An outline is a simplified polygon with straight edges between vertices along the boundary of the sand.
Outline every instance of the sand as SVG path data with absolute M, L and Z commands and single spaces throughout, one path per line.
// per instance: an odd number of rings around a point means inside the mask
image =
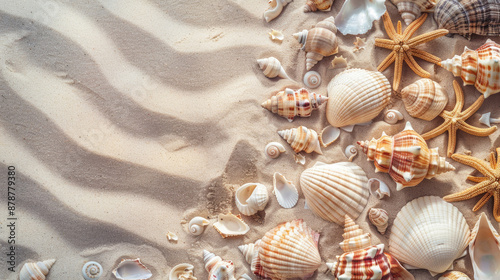
M 197 279 L 207 279 L 202 258 L 203 248 L 235 262 L 237 276 L 247 273 L 255 279 L 237 246 L 254 241 L 281 222 L 303 218 L 311 228 L 321 233 L 319 248 L 323 263 L 311 279 L 333 279 L 323 264 L 342 252 L 339 245 L 343 228 L 320 218 L 304 208 L 304 199 L 299 184 L 300 173 L 318 161 L 332 163 L 346 160 L 343 152 L 346 146 L 381 135 L 382 131 L 392 135 L 402 130 L 409 120 L 417 132 L 426 132 L 443 122 L 439 117 L 429 122 L 409 117 L 400 99 L 393 99 L 391 107 L 403 113 L 405 120 L 389 126 L 379 114 L 370 126 L 354 128 L 352 133 L 343 132 L 335 144 L 323 150 L 323 155 L 307 154 L 305 167 L 294 162 L 292 150 L 275 131 L 304 125 L 318 131 L 327 125 L 324 105 L 308 118 L 296 118 L 292 123 L 261 108 L 260 103 L 286 86 L 301 87 L 305 68 L 305 54 L 291 35 L 329 16 L 336 16 L 344 1 L 336 0 L 331 12 L 302 13 L 303 1 L 296 0 L 288 5 L 277 19 L 267 24 L 262 17 L 267 1 L 125 1 L 25 1 L 2 1 L 0 8 L 0 149 L 2 193 L 1 206 L 2 247 L 0 279 L 15 279 L 25 261 L 58 259 L 46 279 L 81 279 L 81 267 L 88 260 L 98 261 L 104 268 L 102 279 L 114 279 L 111 272 L 122 258 L 140 258 L 153 273 L 152 279 L 167 279 L 170 268 L 182 262 L 193 263 Z M 220 213 L 237 212 L 233 198 L 235 189 L 247 182 L 261 182 L 271 191 L 273 172 L 281 172 L 299 187 L 299 203 L 292 209 L 281 209 L 273 194 L 264 212 L 256 217 L 242 217 L 252 228 L 244 237 L 223 239 L 210 225 L 200 237 L 188 234 L 186 222 L 195 216 L 208 217 L 213 224 Z M 472 185 L 464 180 L 474 169 L 448 159 L 457 169 L 398 193 L 388 174 L 375 173 L 373 163 L 367 162 L 364 153 L 353 159 L 370 177 L 377 177 L 390 185 L 392 196 L 382 201 L 370 195 L 367 206 L 356 222 L 373 237 L 373 244 L 387 244 L 391 231 L 381 236 L 366 218 L 370 207 L 381 207 L 389 212 L 391 225 L 398 212 L 407 202 L 424 195 L 444 196 Z M 349 68 L 361 67 L 372 71 L 389 54 L 388 50 L 374 47 L 374 38 L 387 38 L 382 22 L 377 21 L 369 32 L 361 36 L 367 43 L 365 50 L 353 52 L 355 37 L 339 35 L 340 54 L 347 59 Z M 15 207 L 16 273 L 7 271 L 8 228 L 6 195 L 8 166 L 14 166 L 16 174 Z M 471 41 L 457 35 L 436 39 L 420 47 L 444 59 L 460 54 L 465 46 L 474 49 L 483 44 L 487 38 L 474 35 Z M 456 153 L 471 151 L 474 157 L 485 158 L 500 144 L 498 131 L 488 137 L 475 137 L 459 131 Z M 293 81 L 265 78 L 255 60 L 269 56 L 278 58 Z M 450 98 L 449 109 L 454 103 L 451 73 L 435 65 L 417 60 L 446 90 Z M 476 199 L 455 203 L 472 227 L 481 211 L 492 220 L 492 200 L 477 213 L 471 212 Z M 345 68 L 330 70 L 331 57 L 326 57 L 314 69 L 323 76 L 323 84 L 313 91 L 325 95 L 328 82 Z M 491 97 L 468 122 L 478 127 L 481 113 L 490 112 L 499 118 L 500 98 L 498 94 Z M 283 142 L 288 150 L 276 160 L 268 159 L 262 150 L 271 141 Z M 455 261 L 455 268 L 472 276 L 471 260 L 467 256 Z M 473 86 L 463 87 L 467 107 L 480 95 Z M 405 65 L 401 85 L 405 86 L 420 78 Z M 442 157 L 446 149 L 447 135 L 429 141 L 429 147 L 439 147 Z M 286 34 L 283 43 L 272 42 L 268 35 L 272 27 Z M 436 22 L 430 16 L 417 34 L 436 29 Z M 437 279 L 424 270 L 411 270 L 416 279 Z M 400 18 L 394 5 L 386 2 L 394 22 Z M 165 236 L 168 231 L 178 234 L 179 242 L 169 242 Z M 392 84 L 393 70 L 392 66 L 384 72 Z

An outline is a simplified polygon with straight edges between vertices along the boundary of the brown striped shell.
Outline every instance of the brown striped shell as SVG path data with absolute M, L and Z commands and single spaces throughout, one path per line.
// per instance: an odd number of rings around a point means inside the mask
M 420 16 L 422 12 L 430 12 L 434 11 L 434 8 L 436 4 L 437 0 L 393 0 L 392 2 L 396 5 L 401 16 L 405 23 L 408 25 L 414 20 Z
M 304 88 L 295 91 L 291 89 L 287 88 L 285 90 L 279 92 L 274 96 L 262 103 L 261 106 L 266 109 L 287 119 L 291 122 L 295 116 L 305 117 L 309 117 L 314 109 L 318 109 L 320 105 L 326 102 L 328 98 L 310 91 Z
M 307 153 L 318 152 L 316 153 L 322 154 L 322 153 L 317 132 L 311 129 L 309 129 L 304 126 L 299 126 L 301 127 L 278 131 L 279 135 L 290 144 L 295 153 L 300 153 L 298 152 L 304 151 Z
M 386 210 L 379 208 L 371 208 L 368 215 L 371 223 L 376 226 L 378 231 L 382 234 L 384 234 L 385 233 L 388 226 L 388 220 L 389 218 L 388 213 Z
M 429 121 L 438 116 L 443 110 L 447 104 L 448 100 L 448 97 L 446 93 L 439 84 L 427 78 L 420 79 L 404 88 L 401 92 L 401 96 L 407 111 L 412 117 L 414 117 Z

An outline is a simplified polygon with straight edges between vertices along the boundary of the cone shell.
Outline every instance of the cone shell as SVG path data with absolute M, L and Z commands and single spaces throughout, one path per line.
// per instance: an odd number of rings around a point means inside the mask
M 350 69 L 342 72 L 333 78 L 328 85 L 328 92 L 329 100 L 326 110 L 327 120 L 332 126 L 339 127 L 357 124 L 367 122 L 374 118 L 388 105 L 391 94 L 391 87 L 386 77 L 379 72 L 371 71 L 360 69 Z
M 235 194 L 235 202 L 238 209 L 242 214 L 249 216 L 254 214 L 264 209 L 268 203 L 269 197 L 267 189 L 263 184 L 257 183 L 247 183 L 238 188 Z
M 414 117 L 429 121 L 438 116 L 444 109 L 448 102 L 448 97 L 446 93 L 439 84 L 427 78 L 423 78 L 413 83 L 404 88 L 401 92 L 401 96 L 407 111 L 412 117 Z
M 318 134 L 314 130 L 306 128 L 305 126 L 299 126 L 301 127 L 284 130 L 278 131 L 279 135 L 290 144 L 295 153 L 300 153 L 298 152 L 304 151 L 307 153 L 318 152 L 316 153 L 322 154 L 318 137 Z
M 288 75 L 286 73 L 280 62 L 277 58 L 273 57 L 269 57 L 269 58 L 258 59 L 257 61 L 261 70 L 263 70 L 264 75 L 269 78 L 273 78 L 278 77 L 286 79 L 290 79 Z
M 389 217 L 387 211 L 383 209 L 379 208 L 371 208 L 368 215 L 371 223 L 376 226 L 378 231 L 382 234 L 384 234 L 388 226 L 388 221 Z
M 333 3 L 333 0 L 307 0 L 306 4 L 304 6 L 304 12 L 314 12 L 318 10 L 323 11 L 330 11 Z
M 236 280 L 234 274 L 234 265 L 232 261 L 228 260 L 222 260 L 222 258 L 204 249 L 204 258 L 205 268 L 209 275 L 208 280 Z
M 25 263 L 22 268 L 19 275 L 19 279 L 22 280 L 45 280 L 46 276 L 56 260 L 54 259 L 49 259 L 51 260 L 40 261 L 42 262 L 30 263 Z
M 476 50 L 471 50 L 466 47 L 461 56 L 455 55 L 453 58 L 442 61 L 439 66 L 441 66 L 454 74 L 454 76 L 460 76 L 464 82 L 464 85 L 474 85 L 479 92 L 483 93 L 485 98 L 489 97 L 492 94 L 500 92 L 500 45 L 489 39 L 484 44 Z
M 462 255 L 468 244 L 470 239 L 470 230 L 464 217 L 458 208 L 436 196 L 425 196 L 416 199 L 405 205 L 397 215 L 392 227 L 389 242 L 389 250 L 392 255 L 402 262 L 417 268 L 421 268 L 429 270 L 432 275 L 444 272 L 452 266 L 454 260 L 458 258 Z
M 261 106 L 266 109 L 287 119 L 291 122 L 295 116 L 305 117 L 309 117 L 313 110 L 317 109 L 322 104 L 326 102 L 328 98 L 310 91 L 304 88 L 295 91 L 291 89 L 287 88 L 283 91 L 280 91 L 274 96 L 262 103 Z
M 500 236 L 495 229 L 484 213 L 481 214 L 472 232 L 471 242 L 469 244 L 469 250 L 474 272 L 474 279 L 500 279 L 500 271 L 497 266 L 500 262 Z
M 448 272 L 442 275 L 438 280 L 471 280 L 466 274 L 458 271 L 450 271 L 452 272 Z
M 396 5 L 401 16 L 404 21 L 408 25 L 414 20 L 420 16 L 422 12 L 433 12 L 436 5 L 437 0 L 393 0 L 392 2 Z
M 363 210 L 366 205 L 368 200 L 369 192 L 367 185 L 368 179 L 364 171 L 357 165 L 351 162 L 342 162 L 331 164 L 318 163 L 310 168 L 303 171 L 300 177 L 300 186 L 310 209 L 317 215 L 326 220 L 342 225 L 344 224 L 344 217 L 347 213 L 350 217 L 357 218 Z

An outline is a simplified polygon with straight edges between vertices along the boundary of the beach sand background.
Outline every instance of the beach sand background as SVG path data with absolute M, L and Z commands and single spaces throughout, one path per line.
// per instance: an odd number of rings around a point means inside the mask
M 327 125 L 324 104 L 308 118 L 296 118 L 292 123 L 262 108 L 259 104 L 286 86 L 303 87 L 302 78 L 305 73 L 305 54 L 291 34 L 311 27 L 324 18 L 337 15 L 344 1 L 336 0 L 331 12 L 302 13 L 304 1 L 296 0 L 289 4 L 278 18 L 267 24 L 262 16 L 268 1 L 223 0 L 219 1 L 51 1 L 0 1 L 0 180 L 2 187 L 0 203 L 1 231 L 0 279 L 15 279 L 25 261 L 58 259 L 46 279 L 81 279 L 81 267 L 88 260 L 98 261 L 104 268 L 102 279 L 114 279 L 111 272 L 122 258 L 140 258 L 154 275 L 151 279 L 167 279 L 170 268 L 184 262 L 194 264 L 197 279 L 207 279 L 202 257 L 204 248 L 236 264 L 236 277 L 246 272 L 255 279 L 237 246 L 255 241 L 280 223 L 294 219 L 304 219 L 310 227 L 321 233 L 319 248 L 323 263 L 311 279 L 333 279 L 332 274 L 325 274 L 326 263 L 340 254 L 343 228 L 320 218 L 304 208 L 304 200 L 299 183 L 300 173 L 319 161 L 329 163 L 345 161 L 344 149 L 357 141 L 380 137 L 382 131 L 392 136 L 402 130 L 408 120 L 419 134 L 430 130 L 443 122 L 439 117 L 430 122 L 412 118 L 406 112 L 400 99 L 394 98 L 390 107 L 400 110 L 406 119 L 394 125 L 385 124 L 381 113 L 370 126 L 355 127 L 352 133 L 343 132 L 335 144 L 323 150 L 323 155 L 307 154 L 305 166 L 295 164 L 291 148 L 275 131 L 303 125 L 318 131 Z M 391 187 L 391 197 L 383 200 L 370 196 L 367 206 L 356 222 L 372 236 L 373 244 L 388 243 L 392 223 L 398 212 L 407 202 L 424 195 L 444 196 L 473 185 L 465 179 L 474 169 L 448 159 L 457 169 L 398 192 L 388 174 L 375 173 L 373 164 L 361 152 L 354 160 L 369 176 L 384 180 Z M 280 172 L 297 185 L 300 195 L 298 204 L 292 209 L 281 209 L 273 194 L 264 212 L 255 217 L 242 217 L 252 228 L 245 236 L 223 239 L 210 224 L 201 236 L 189 235 L 186 222 L 195 216 L 207 217 L 214 223 L 219 213 L 238 213 L 233 199 L 235 189 L 247 182 L 263 182 L 271 193 L 273 172 Z M 364 50 L 353 52 L 355 36 L 338 34 L 339 54 L 347 59 L 349 68 L 374 69 L 389 54 L 388 50 L 374 47 L 374 38 L 387 38 L 382 22 L 377 20 L 369 32 L 360 36 L 368 42 Z M 7 272 L 7 166 L 16 166 L 16 273 Z M 443 59 L 462 53 L 465 45 L 474 50 L 488 38 L 474 35 L 471 41 L 457 35 L 439 38 L 420 47 Z M 500 143 L 498 131 L 488 137 L 474 137 L 459 130 L 456 153 L 471 151 L 474 157 L 486 158 Z M 448 110 L 454 106 L 453 75 L 439 66 L 417 60 L 449 94 Z M 256 63 L 256 58 L 277 57 L 292 80 L 266 78 Z M 482 211 L 492 220 L 493 201 L 488 202 L 477 214 L 471 210 L 479 197 L 454 204 L 463 213 L 471 229 Z M 380 235 L 366 217 L 371 207 L 382 207 L 390 213 L 390 223 L 386 235 Z M 329 69 L 333 56 L 325 58 L 313 68 L 323 76 L 323 84 L 313 91 L 325 95 L 328 82 L 344 69 Z M 500 93 L 490 97 L 468 123 L 479 127 L 479 116 L 487 111 L 500 118 Z M 277 159 L 268 159 L 264 153 L 265 144 L 272 141 L 282 142 L 288 150 Z M 455 269 L 473 275 L 470 257 L 455 260 Z M 404 65 L 401 88 L 421 78 Z M 481 94 L 472 86 L 464 86 L 467 108 Z M 447 135 L 428 141 L 430 147 L 439 147 L 441 155 L 445 156 Z M 431 15 L 416 35 L 436 29 L 437 25 Z M 272 28 L 285 34 L 283 43 L 272 42 L 268 35 Z M 416 279 L 437 279 L 424 270 L 411 270 Z M 385 2 L 394 23 L 401 19 L 394 4 Z M 169 230 L 180 236 L 177 243 L 169 242 L 165 235 Z M 393 70 L 392 66 L 383 72 L 392 84 Z

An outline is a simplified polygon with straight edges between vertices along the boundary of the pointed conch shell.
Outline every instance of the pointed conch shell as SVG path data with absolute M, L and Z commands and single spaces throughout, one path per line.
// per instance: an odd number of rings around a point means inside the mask
M 313 110 L 317 109 L 322 104 L 326 102 L 328 98 L 310 91 L 304 88 L 295 91 L 292 89 L 287 88 L 283 91 L 280 91 L 274 96 L 262 103 L 261 106 L 266 109 L 287 119 L 291 122 L 295 116 L 305 117 L 309 117 Z
M 471 242 L 469 244 L 469 250 L 474 272 L 474 279 L 500 279 L 500 272 L 498 265 L 500 262 L 500 236 L 484 213 L 481 214 L 472 232 Z
M 333 0 L 307 0 L 306 4 L 304 6 L 304 12 L 314 12 L 318 10 L 323 11 L 330 11 L 333 3 Z
M 177 265 L 172 268 L 169 274 L 169 280 L 197 280 L 197 278 L 193 276 L 194 267 L 193 265 L 186 263 L 182 263 Z
M 318 137 L 318 134 L 314 130 L 306 128 L 305 126 L 299 126 L 301 127 L 284 130 L 278 131 L 279 135 L 290 144 L 295 153 L 300 153 L 298 152 L 304 151 L 307 153 L 317 152 L 316 153 L 322 154 Z
M 421 12 L 433 12 L 435 7 L 438 0 L 393 0 L 392 2 L 396 5 L 400 14 L 406 25 L 408 25 L 417 18 L 421 16 Z
M 270 0 L 269 3 L 270 3 L 270 7 L 264 12 L 264 17 L 267 23 L 279 16 L 283 9 L 288 3 L 292 2 L 292 0 Z
M 452 272 L 448 272 L 442 275 L 438 280 L 471 280 L 466 274 L 458 271 L 450 271 Z M 478 279 L 477 277 L 476 279 Z
M 385 0 L 346 0 L 343 5 L 336 18 L 338 30 L 344 35 L 350 34 L 354 35 L 363 34 L 372 28 L 373 21 L 378 20 L 386 12 Z
M 320 86 L 321 82 L 321 76 L 318 72 L 314 71 L 308 71 L 304 76 L 303 81 L 305 85 L 309 88 L 316 88 Z
M 474 85 L 479 92 L 483 93 L 485 98 L 489 97 L 492 94 L 500 92 L 500 45 L 489 39 L 487 39 L 486 43 L 477 49 L 476 50 L 472 50 L 465 47 L 464 51 L 461 56 L 455 55 L 453 58 L 442 61 L 439 65 L 451 72 L 457 77 L 461 77 L 465 85 Z
M 290 79 L 290 78 L 286 73 L 279 60 L 274 57 L 270 57 L 268 58 L 258 59 L 257 61 L 261 70 L 263 70 L 264 75 L 269 78 L 274 78 L 278 76 L 285 79 Z
M 263 184 L 255 183 L 247 183 L 238 188 L 235 194 L 235 202 L 238 209 L 242 214 L 249 216 L 254 214 L 259 211 L 264 210 L 268 202 L 269 198 L 267 188 Z
M 274 192 L 277 198 L 279 204 L 284 208 L 291 208 L 295 206 L 298 200 L 298 192 L 296 188 L 292 182 L 287 180 L 281 173 L 275 172 L 273 178 Z
M 82 274 L 84 279 L 87 280 L 98 280 L 101 276 L 103 272 L 103 268 L 102 267 L 99 263 L 92 261 L 85 263 L 83 267 L 82 268 Z
M 401 96 L 407 111 L 412 117 L 414 117 L 429 121 L 438 116 L 444 109 L 448 102 L 448 97 L 446 93 L 439 84 L 427 78 L 423 78 L 403 88 L 401 92 Z
M 31 263 L 25 263 L 22 268 L 19 275 L 19 279 L 22 280 L 45 280 L 46 276 L 56 260 L 54 259 L 49 259 L 51 260 L 46 260 L 41 262 Z
M 334 19 L 333 17 L 329 17 L 318 23 L 314 28 L 308 30 L 304 30 L 298 33 L 292 34 L 299 42 L 302 46 L 302 50 L 306 51 L 306 69 L 309 70 L 326 56 L 335 55 L 338 51 L 338 40 L 336 34 L 337 30 Z
M 367 203 L 369 194 L 367 183 L 368 179 L 364 171 L 357 165 L 351 162 L 342 162 L 331 164 L 325 164 L 318 161 L 314 166 L 302 172 L 300 179 L 300 186 L 310 209 L 317 215 L 326 220 L 342 225 L 344 222 L 344 216 L 347 214 L 352 217 L 357 218 L 363 210 Z
M 234 265 L 232 261 L 228 260 L 222 260 L 222 258 L 206 250 L 203 251 L 204 257 L 205 268 L 209 275 L 208 280 L 236 280 L 234 273 Z
M 202 217 L 200 217 L 199 216 L 191 219 L 188 226 L 189 228 L 189 232 L 194 235 L 201 235 L 204 231 L 206 226 L 210 224 L 210 221 Z
M 413 200 L 405 205 L 397 215 L 393 223 L 389 240 L 389 252 L 400 261 L 415 268 L 421 268 L 429 270 L 432 275 L 444 272 L 452 267 L 454 260 L 462 256 L 470 240 L 470 231 L 467 222 L 461 212 L 453 205 L 444 201 L 440 197 L 432 196 L 425 196 Z
M 388 226 L 388 221 L 389 217 L 387 211 L 383 209 L 379 208 L 371 208 L 368 215 L 371 223 L 376 226 L 378 231 L 382 234 L 384 234 Z
M 242 220 L 240 215 L 234 215 L 230 213 L 225 215 L 220 213 L 218 217 L 218 222 L 214 223 L 213 226 L 220 234 L 224 238 L 234 236 L 238 236 L 246 234 L 250 229 L 248 225 Z
M 372 178 L 368 180 L 368 186 L 371 194 L 379 199 L 383 199 L 386 196 L 390 197 L 390 190 L 388 186 L 382 181 L 376 178 Z
M 391 137 L 383 133 L 381 138 L 368 141 L 357 141 L 366 155 L 367 153 L 368 160 L 373 160 L 375 166 L 376 172 L 383 172 L 388 173 L 397 184 L 398 191 L 406 187 L 412 187 L 417 185 L 425 178 L 429 179 L 439 174 L 446 172 L 456 170 L 444 157 L 440 157 L 438 153 L 438 148 L 429 149 L 424 139 L 412 129 L 410 122 L 407 122 L 405 129 L 401 132 Z
M 150 270 L 141 262 L 139 258 L 135 259 L 123 259 L 118 265 L 112 272 L 114 276 L 118 279 L 142 280 L 151 278 L 152 274 Z
M 342 72 L 333 78 L 328 85 L 328 95 L 329 97 L 326 110 L 327 120 L 332 126 L 341 127 L 368 122 L 374 118 L 389 104 L 391 93 L 391 87 L 386 77 L 379 72 L 371 71 L 360 69 L 350 69 Z

